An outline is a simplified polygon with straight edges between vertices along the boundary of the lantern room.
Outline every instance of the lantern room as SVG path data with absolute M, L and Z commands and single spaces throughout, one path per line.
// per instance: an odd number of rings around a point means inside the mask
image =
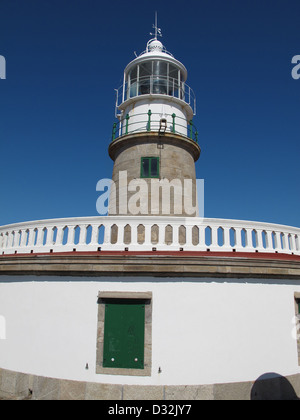
M 187 76 L 187 70 L 184 65 L 168 52 L 160 41 L 156 37 L 147 42 L 146 50 L 127 65 L 124 71 L 124 76 L 123 85 L 117 90 L 116 111 L 116 116 L 119 120 L 119 131 L 118 135 L 130 134 L 135 132 L 148 131 L 159 131 L 164 121 L 164 130 L 187 136 L 190 132 L 189 128 L 192 123 L 193 116 L 196 114 L 196 101 L 195 96 L 191 88 L 186 84 Z

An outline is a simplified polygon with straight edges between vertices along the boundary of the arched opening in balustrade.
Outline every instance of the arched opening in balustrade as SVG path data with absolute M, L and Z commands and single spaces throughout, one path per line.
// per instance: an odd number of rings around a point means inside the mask
M 48 230 L 45 226 L 45 228 L 43 228 L 42 233 L 42 242 L 41 242 L 43 246 L 45 246 L 47 241 L 48 235 Z M 20 241 L 21 239 L 21 235 L 23 234 L 20 234 Z
M 193 226 L 192 231 L 192 243 L 195 247 L 196 246 L 198 245 L 200 240 L 199 235 L 199 230 L 198 226 L 194 225 L 196 226 Z
M 118 231 L 119 227 L 115 224 L 111 226 L 111 244 L 116 244 L 118 239 Z
M 229 232 L 230 242 L 231 247 L 234 248 L 235 248 L 236 244 L 236 230 L 232 227 Z
M 138 224 L 137 231 L 137 240 L 138 244 L 143 244 L 145 241 L 145 226 L 141 224 L 139 226 Z
M 180 245 L 185 245 L 186 243 L 186 229 L 184 225 L 180 225 L 182 226 L 179 226 L 178 234 L 179 242 Z
M 205 242 L 206 246 L 211 246 L 212 242 L 212 230 L 210 226 L 207 226 L 205 230 Z
M 86 239 L 85 243 L 88 244 L 90 244 L 92 239 L 92 232 L 93 230 L 91 225 L 88 225 L 86 228 Z
M 102 223 L 98 228 L 98 244 L 100 245 L 104 243 L 105 229 L 104 225 Z
M 56 244 L 57 238 L 57 234 L 58 230 L 57 227 L 53 227 L 52 232 L 52 240 L 53 244 Z
M 63 246 L 67 244 L 69 239 L 69 230 L 68 226 L 65 226 L 63 229 L 63 233 L 62 244 Z
M 287 242 L 288 248 L 291 252 L 292 249 L 292 239 L 291 234 L 288 234 L 287 238 Z
M 273 249 L 276 249 L 277 247 L 276 233 L 273 231 L 271 234 L 272 245 Z
M 257 248 L 258 247 L 258 243 L 257 232 L 254 228 L 252 231 L 252 240 L 253 248 Z
M 262 237 L 262 241 L 263 247 L 264 248 L 266 249 L 268 245 L 267 240 L 267 234 L 265 230 L 264 229 L 261 233 Z
M 300 250 L 300 246 L 299 239 L 298 235 L 295 235 L 295 241 L 296 251 L 299 251 Z
M 25 232 L 25 237 L 26 237 L 24 245 L 27 246 L 28 246 L 29 240 L 29 234 L 30 232 L 28 228 Z
M 1 232 L 0 237 L 0 248 L 3 248 L 3 235 Z
M 157 224 L 155 224 L 151 226 L 151 242 L 154 246 L 155 245 L 159 242 L 159 228 Z
M 38 228 L 35 228 L 33 232 L 34 237 L 33 241 L 33 245 L 35 246 L 37 245 L 38 235 Z
M 221 227 L 219 227 L 217 231 L 217 234 L 218 246 L 222 247 L 223 245 L 224 247 L 224 229 Z
M 244 227 L 241 231 L 241 243 L 243 248 L 246 248 L 247 244 L 248 246 L 247 237 L 247 232 L 245 228 Z
M 285 247 L 285 238 L 283 233 L 280 233 L 280 248 L 283 250 Z
M 124 228 L 124 244 L 129 245 L 131 242 L 131 227 L 128 223 Z
M 78 244 L 80 240 L 80 238 L 81 230 L 79 225 L 77 225 L 74 230 L 74 245 L 78 245 Z
M 1 234 L 0 243 L 1 241 L 1 247 L 4 248 L 5 248 L 5 234 Z
M 9 233 L 7 231 L 4 236 L 4 248 L 7 248 L 8 246 Z
M 165 228 L 165 244 L 167 245 L 171 245 L 173 242 L 173 229 L 171 225 L 167 225 Z
M 19 231 L 14 231 L 13 233 L 13 237 L 12 246 L 15 247 L 19 247 L 19 236 L 20 236 L 18 232 Z M 1 236 L 0 238 L 0 248 L 1 246 Z

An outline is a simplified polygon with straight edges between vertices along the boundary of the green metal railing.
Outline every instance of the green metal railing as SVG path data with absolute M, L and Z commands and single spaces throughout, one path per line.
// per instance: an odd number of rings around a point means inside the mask
M 184 118 L 177 116 L 174 112 L 172 115 L 166 114 L 162 120 L 161 114 L 153 113 L 150 109 L 147 113 L 135 114 L 134 119 L 127 114 L 121 121 L 114 122 L 112 132 L 112 141 L 116 140 L 116 139 L 129 134 L 133 134 L 139 132 L 158 132 L 162 134 L 166 132 L 182 135 L 187 137 L 198 143 L 198 131 L 192 119 L 187 122 Z M 163 120 L 163 126 L 161 125 Z

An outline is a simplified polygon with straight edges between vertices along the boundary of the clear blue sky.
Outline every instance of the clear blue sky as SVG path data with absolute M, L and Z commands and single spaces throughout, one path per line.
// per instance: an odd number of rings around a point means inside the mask
M 96 215 L 96 182 L 102 178 L 110 178 L 113 164 L 107 153 L 114 117 L 114 88 L 121 86 L 124 68 L 134 57 L 134 51 L 140 53 L 145 49 L 156 11 L 163 34 L 163 43 L 189 70 L 188 82 L 197 96 L 197 114 L 195 121 L 199 131 L 202 155 L 196 166 L 198 178 L 205 178 L 205 217 L 212 217 L 264 221 L 300 226 L 300 200 L 299 177 L 300 151 L 300 81 L 292 78 L 292 57 L 300 53 L 300 0 L 172 0 L 159 1 L 39 0 L 0 0 L 0 55 L 5 56 L 7 63 L 7 79 L 0 82 L 0 225 L 29 220 L 63 217 Z

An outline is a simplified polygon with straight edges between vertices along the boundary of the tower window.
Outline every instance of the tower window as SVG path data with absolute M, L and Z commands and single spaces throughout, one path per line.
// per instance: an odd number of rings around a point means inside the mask
M 142 157 L 141 160 L 141 178 L 159 178 L 159 157 Z

